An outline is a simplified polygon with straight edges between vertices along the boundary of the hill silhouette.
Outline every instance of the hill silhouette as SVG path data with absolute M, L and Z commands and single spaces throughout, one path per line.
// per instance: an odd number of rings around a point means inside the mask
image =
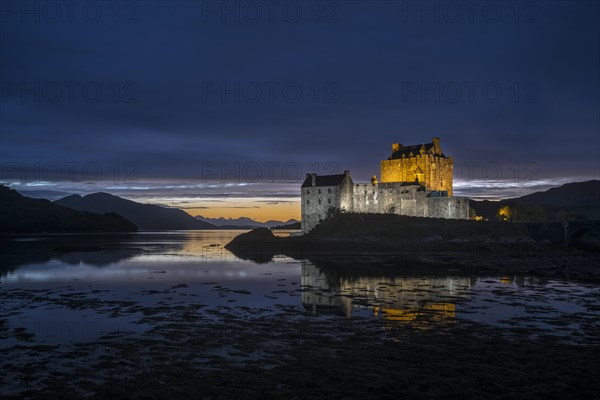
M 137 226 L 139 230 L 176 230 L 215 229 L 215 226 L 206 222 L 198 220 L 180 209 L 168 208 L 156 205 L 139 203 L 106 193 L 100 192 L 84 196 L 76 195 L 71 195 L 55 201 L 56 204 L 76 210 L 100 214 L 112 212 L 120 215 L 132 222 Z
M 600 219 L 600 180 L 595 180 L 581 182 L 569 183 L 541 192 L 537 192 L 517 198 L 513 198 L 497 201 L 481 200 L 470 200 L 470 208 L 478 215 L 490 220 L 495 220 L 497 211 L 502 207 L 507 206 L 521 211 L 525 216 L 535 216 L 538 221 L 549 220 L 558 220 L 568 215 L 567 219 L 586 219 L 595 220 Z
M 529 204 L 535 204 L 551 206 L 600 206 L 600 180 L 591 180 L 591 181 L 568 183 L 558 187 L 552 188 L 542 192 L 538 192 L 534 193 L 514 199 L 519 202 Z
M 16 191 L 0 184 L 0 232 L 5 233 L 63 233 L 70 232 L 74 233 L 83 232 L 132 232 L 137 230 L 135 225 L 121 216 L 113 213 L 107 213 L 103 215 L 73 210 L 44 199 L 34 199 L 26 197 Z

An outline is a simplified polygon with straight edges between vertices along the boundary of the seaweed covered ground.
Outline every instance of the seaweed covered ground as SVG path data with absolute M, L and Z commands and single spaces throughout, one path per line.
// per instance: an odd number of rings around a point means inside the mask
M 540 332 L 537 328 L 520 328 L 508 331 L 462 321 L 436 319 L 435 327 L 428 326 L 435 315 L 420 314 L 418 322 L 399 324 L 385 319 L 316 317 L 283 304 L 263 309 L 224 307 L 203 311 L 203 304 L 193 301 L 177 304 L 160 303 L 144 306 L 134 302 L 92 300 L 74 292 L 70 297 L 59 295 L 57 300 L 64 306 L 78 310 L 93 309 L 122 316 L 133 316 L 132 323 L 144 326 L 142 333 L 115 332 L 69 346 L 34 344 L 30 332 L 23 330 L 1 333 L 18 341 L 11 349 L 4 349 L 2 384 L 13 388 L 17 384 L 23 390 L 4 398 L 65 399 L 85 396 L 101 399 L 224 398 L 326 398 L 505 399 L 593 399 L 600 389 L 597 377 L 600 373 L 600 342 L 572 345 L 559 336 L 550 335 L 532 336 Z M 43 293 L 30 292 L 23 301 L 25 305 L 33 307 Z M 600 333 L 596 325 L 588 327 L 589 340 Z M 177 296 L 177 289 L 170 289 L 171 296 Z
M 301 314 L 293 307 L 280 305 L 268 310 L 241 310 L 226 308 L 198 314 L 203 305 L 192 302 L 179 305 L 142 307 L 128 303 L 99 303 L 70 299 L 68 307 L 107 307 L 107 312 L 139 315 L 136 322 L 149 327 L 144 333 L 114 332 L 91 341 L 69 346 L 30 344 L 27 332 L 14 332 L 20 343 L 4 353 L 2 383 L 8 387 L 20 386 L 24 390 L 4 398 L 65 399 L 86 396 L 99 399 L 226 398 L 370 398 L 447 399 L 595 399 L 600 388 L 597 377 L 600 373 L 600 344 L 572 345 L 551 334 L 531 339 L 537 329 L 520 328 L 508 336 L 500 330 L 473 323 L 445 321 L 432 329 L 423 329 L 431 316 L 423 315 L 419 324 L 391 324 L 385 319 L 351 319 L 318 318 Z

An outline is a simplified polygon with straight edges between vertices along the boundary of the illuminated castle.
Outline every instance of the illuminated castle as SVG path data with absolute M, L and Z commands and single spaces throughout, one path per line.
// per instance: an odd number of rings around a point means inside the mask
M 439 138 L 434 137 L 431 143 L 407 146 L 397 143 L 392 144 L 392 152 L 387 160 L 382 160 L 380 165 L 381 175 L 381 182 L 415 182 L 420 184 L 428 190 L 445 191 L 448 196 L 452 196 L 452 183 L 453 161 L 452 157 L 446 157 L 442 151 Z
M 384 213 L 435 218 L 468 219 L 469 213 L 468 198 L 452 197 L 452 179 L 453 159 L 442 152 L 439 138 L 433 138 L 431 143 L 406 146 L 398 143 L 392 144 L 392 152 L 387 160 L 381 160 L 380 183 L 374 175 L 370 184 L 356 184 L 352 181 L 349 170 L 337 175 L 326 175 L 308 174 L 301 187 L 301 203 L 302 233 L 308 233 L 333 210 L 362 213 Z

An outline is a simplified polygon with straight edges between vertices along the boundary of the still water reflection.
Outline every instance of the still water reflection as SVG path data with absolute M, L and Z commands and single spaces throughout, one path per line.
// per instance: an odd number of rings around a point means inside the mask
M 161 308 L 167 315 L 170 308 L 193 306 L 200 317 L 219 321 L 219 312 L 226 310 L 243 318 L 263 317 L 294 309 L 288 318 L 321 318 L 344 321 L 348 319 L 377 319 L 387 329 L 400 325 L 410 325 L 418 329 L 431 329 L 444 324 L 454 324 L 468 321 L 510 329 L 530 329 L 530 336 L 559 335 L 583 342 L 593 341 L 593 332 L 597 331 L 600 287 L 569 282 L 546 281 L 529 276 L 474 276 L 457 272 L 449 273 L 423 274 L 399 265 L 383 268 L 349 266 L 342 262 L 322 265 L 317 261 L 297 260 L 282 256 L 275 257 L 272 262 L 262 264 L 240 259 L 224 248 L 225 244 L 243 231 L 196 231 L 192 232 L 149 232 L 130 235 L 111 235 L 4 237 L 0 246 L 1 254 L 0 283 L 3 327 L 1 347 L 8 348 L 23 340 L 40 343 L 64 343 L 92 341 L 117 330 L 139 335 L 152 328 L 152 321 L 143 320 L 149 309 Z

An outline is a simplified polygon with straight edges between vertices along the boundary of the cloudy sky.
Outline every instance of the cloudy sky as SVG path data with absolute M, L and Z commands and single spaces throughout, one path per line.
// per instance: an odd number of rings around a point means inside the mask
M 455 194 L 493 198 L 512 197 L 568 182 L 599 178 L 600 170 L 599 2 L 589 1 L 499 2 L 331 1 L 248 2 L 244 1 L 74 1 L 1 1 L 0 128 L 1 181 L 29 194 L 56 198 L 66 193 L 105 191 L 136 200 L 182 207 L 193 215 L 254 217 L 259 219 L 299 217 L 299 184 L 307 172 L 332 173 L 350 170 L 355 181 L 365 181 L 379 172 L 379 161 L 389 155 L 391 143 L 418 144 L 439 136 L 445 153 L 455 158 Z

